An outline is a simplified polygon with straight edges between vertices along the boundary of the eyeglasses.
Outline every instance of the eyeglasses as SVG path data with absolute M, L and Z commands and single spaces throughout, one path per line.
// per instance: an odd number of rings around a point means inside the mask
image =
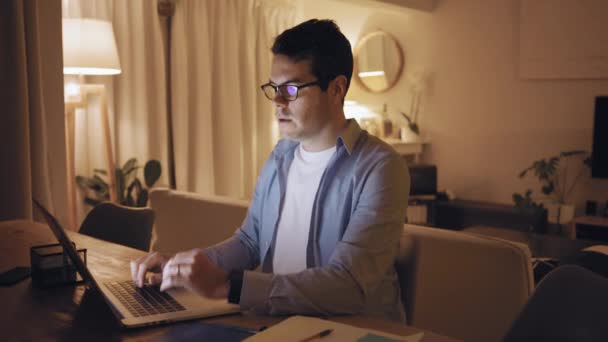
M 300 85 L 285 84 L 279 85 L 274 85 L 270 83 L 265 84 L 260 86 L 266 97 L 270 100 L 274 100 L 277 93 L 284 99 L 287 101 L 292 101 L 297 99 L 300 90 L 306 87 L 315 85 L 319 85 L 319 80 Z

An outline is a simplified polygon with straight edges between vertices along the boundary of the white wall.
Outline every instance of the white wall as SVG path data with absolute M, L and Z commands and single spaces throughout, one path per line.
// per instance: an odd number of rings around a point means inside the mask
M 528 187 L 534 187 L 538 182 L 517 179 L 518 173 L 536 159 L 570 149 L 591 149 L 594 96 L 608 93 L 608 80 L 528 81 L 518 77 L 519 15 L 519 0 L 440 0 L 432 13 L 384 6 L 368 7 L 355 3 L 321 0 L 308 0 L 301 5 L 301 20 L 315 17 L 334 19 L 352 43 L 365 33 L 381 29 L 396 36 L 405 51 L 406 64 L 404 73 L 395 88 L 383 94 L 368 94 L 354 82 L 348 97 L 363 103 L 378 107 L 386 101 L 390 111 L 405 110 L 409 107 L 407 76 L 417 70 L 424 69 L 432 72 L 430 87 L 424 98 L 420 121 L 421 129 L 433 141 L 425 153 L 425 161 L 436 164 L 439 171 L 439 189 L 452 189 L 460 198 L 510 203 L 512 192 L 522 192 Z M 574 198 L 581 210 L 585 199 L 608 200 L 608 180 L 590 180 L 587 172 L 580 183 Z

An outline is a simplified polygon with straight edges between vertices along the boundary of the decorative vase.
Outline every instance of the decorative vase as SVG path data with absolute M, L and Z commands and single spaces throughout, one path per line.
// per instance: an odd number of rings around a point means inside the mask
M 574 217 L 575 211 L 575 206 L 571 204 L 562 204 L 555 202 L 544 202 L 543 205 L 547 210 L 547 219 L 549 223 L 556 224 L 567 224 L 571 222 Z
M 406 142 L 415 142 L 419 141 L 419 136 L 415 133 L 408 127 L 401 127 L 399 133 L 399 137 L 401 141 Z
M 544 202 L 543 205 L 546 208 L 547 212 L 547 221 L 550 223 L 555 224 L 559 223 L 559 208 L 560 204 L 555 202 Z
M 558 221 L 559 224 L 567 224 L 571 222 L 573 220 L 575 212 L 575 206 L 571 204 L 563 204 L 559 206 Z

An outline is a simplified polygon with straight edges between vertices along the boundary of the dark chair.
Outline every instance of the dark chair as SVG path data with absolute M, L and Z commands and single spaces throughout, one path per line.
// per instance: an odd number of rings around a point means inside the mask
M 504 341 L 608 341 L 608 325 L 606 321 L 608 314 L 608 279 L 581 267 L 572 265 L 559 267 L 550 273 L 542 280 L 505 336 Z
M 104 202 L 94 207 L 87 216 L 81 226 L 79 232 L 83 234 L 103 240 L 127 246 L 145 251 L 149 250 L 153 226 L 155 218 L 155 212 L 150 208 L 137 208 L 127 207 L 108 202 Z
M 596 245 L 585 248 L 578 255 L 576 259 L 573 263 L 590 270 L 596 273 L 605 277 L 608 277 L 608 245 Z

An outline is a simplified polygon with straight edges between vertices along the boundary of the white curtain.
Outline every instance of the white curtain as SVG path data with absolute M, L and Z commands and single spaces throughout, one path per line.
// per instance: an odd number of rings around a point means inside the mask
M 296 8 L 293 0 L 178 0 L 172 26 L 171 70 L 172 74 L 173 125 L 175 146 L 176 178 L 178 190 L 249 199 L 259 171 L 277 139 L 271 102 L 264 97 L 259 88 L 269 77 L 271 54 L 269 49 L 275 36 L 285 29 L 295 24 Z M 118 76 L 87 77 L 87 82 L 106 84 L 110 106 L 110 119 L 116 165 L 120 166 L 131 157 L 136 157 L 142 165 L 147 159 L 159 159 L 164 170 L 159 185 L 168 185 L 165 60 L 164 55 L 165 25 L 156 12 L 157 0 L 63 0 L 63 17 L 87 17 L 112 21 L 117 42 L 122 72 Z M 93 101 L 86 112 L 76 113 L 76 174 L 91 175 L 95 168 L 106 169 L 97 103 Z M 79 197 L 79 222 L 85 216 L 85 209 Z
M 261 93 L 259 85 L 266 82 L 269 76 L 271 55 L 269 50 L 273 39 L 278 33 L 294 24 L 296 11 L 293 1 L 218 0 L 178 0 L 174 21 L 172 55 L 173 92 L 177 187 L 183 190 L 241 198 L 250 198 L 258 172 L 276 140 L 276 133 L 272 128 L 274 124 L 272 104 Z

